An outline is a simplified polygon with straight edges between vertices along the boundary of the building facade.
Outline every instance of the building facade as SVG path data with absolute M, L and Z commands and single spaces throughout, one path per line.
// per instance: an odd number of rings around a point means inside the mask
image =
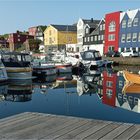
M 36 26 L 28 28 L 29 35 L 36 37 L 34 36 L 36 36 L 37 28 L 39 26 Z
M 120 25 L 120 12 L 121 14 L 120 10 L 119 12 L 110 13 L 105 15 L 105 39 L 104 50 L 104 54 L 105 54 L 110 51 L 118 51 L 119 47 L 119 41 Z
M 34 36 L 29 35 L 26 33 L 22 33 L 24 32 L 16 31 L 18 32 L 9 34 L 8 42 L 9 42 L 10 51 L 13 51 L 21 47 L 26 40 L 29 39 L 34 39 Z
M 83 42 L 84 50 L 88 50 L 88 49 L 92 50 L 96 50 L 100 51 L 100 54 L 103 55 L 104 45 L 104 39 L 105 25 L 105 21 L 103 18 L 99 23 L 94 25 L 93 27 L 92 25 L 92 29 L 89 25 L 87 27 L 86 25 L 85 32 L 85 37 L 83 37 Z
M 46 51 L 62 51 L 66 50 L 66 44 L 76 44 L 77 42 L 77 31 L 76 26 L 68 25 L 49 25 L 44 32 L 44 44 L 46 47 L 47 48 Z
M 40 25 L 42 26 L 37 26 L 37 29 L 35 34 L 35 38 L 41 40 L 43 43 L 44 41 L 44 32 L 47 27 L 48 26 L 44 26 Z
M 122 12 L 120 15 L 120 30 L 119 47 L 119 51 L 122 52 L 126 50 L 132 50 L 140 52 L 140 10 L 136 9 L 137 10 L 129 10 L 125 12 Z
M 91 33 L 94 29 L 95 27 L 95 25 L 99 23 L 99 20 L 93 20 L 93 18 L 89 19 L 84 19 L 80 18 L 77 23 L 77 47 L 79 50 L 80 51 L 84 50 L 83 49 L 83 39 L 85 36 L 85 28 L 87 28 L 87 27 L 91 29 L 89 29 Z

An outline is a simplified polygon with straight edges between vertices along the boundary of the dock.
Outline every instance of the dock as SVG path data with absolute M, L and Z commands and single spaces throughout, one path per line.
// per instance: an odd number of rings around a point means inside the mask
M 0 139 L 52 139 L 75 139 L 79 140 L 86 139 L 84 140 L 99 139 L 105 140 L 116 139 L 140 139 L 140 125 L 124 123 L 120 123 L 108 121 L 97 120 L 91 119 L 87 119 L 75 117 L 62 116 L 58 115 L 45 114 L 41 113 L 36 113 L 27 112 L 19 114 L 13 116 L 2 119 L 0 119 Z

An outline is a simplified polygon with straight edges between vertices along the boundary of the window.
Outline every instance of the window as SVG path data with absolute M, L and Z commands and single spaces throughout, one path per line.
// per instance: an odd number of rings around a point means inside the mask
M 86 28 L 86 34 L 90 33 L 89 32 L 89 28 Z
M 126 20 L 123 20 L 122 23 L 122 28 L 126 28 Z
M 104 40 L 104 35 L 101 35 L 101 40 Z
M 124 33 L 123 35 L 122 33 L 121 42 L 124 43 L 125 42 L 125 38 L 126 38 Z
M 115 34 L 109 34 L 108 37 L 108 41 L 114 41 L 115 39 Z
M 115 31 L 116 27 L 116 25 L 114 21 L 112 21 L 109 25 L 109 32 L 111 32 Z
M 139 31 L 138 40 L 140 43 L 140 33 Z
M 87 41 L 85 36 L 84 41 L 85 43 Z
M 133 25 L 134 26 L 138 26 L 138 18 L 134 18 Z
M 17 40 L 20 42 L 20 39 Z
M 105 30 L 105 24 L 103 24 L 103 30 Z
M 128 33 L 127 36 L 127 42 L 131 42 L 131 33 Z
M 133 33 L 132 40 L 134 42 L 138 41 L 137 40 L 137 33 Z
M 93 36 L 91 36 L 91 41 L 93 41 Z
M 89 43 L 90 40 L 90 37 L 87 38 Z
M 128 19 L 128 25 L 126 26 L 131 27 L 132 25 L 132 19 Z
M 107 87 L 112 87 L 113 85 L 112 81 L 107 81 L 106 84 Z
M 111 89 L 107 89 L 106 92 L 108 98 L 111 98 L 113 93 Z
M 100 34 L 98 37 L 98 40 L 101 40 Z
M 100 25 L 100 31 L 104 30 L 103 29 L 103 25 Z
M 97 36 L 96 37 L 95 35 L 94 40 L 97 41 Z
M 114 51 L 114 46 L 109 46 L 108 49 L 108 51 Z

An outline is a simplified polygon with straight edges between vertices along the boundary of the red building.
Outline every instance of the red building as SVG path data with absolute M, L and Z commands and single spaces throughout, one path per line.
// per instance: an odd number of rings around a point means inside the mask
M 37 26 L 35 27 L 31 27 L 28 29 L 29 35 L 31 35 L 35 37 L 36 35 L 37 30 Z
M 116 96 L 117 88 L 117 74 L 115 73 L 104 71 L 103 74 L 103 95 L 102 102 L 105 104 L 115 107 Z
M 16 49 L 21 47 L 24 42 L 28 39 L 34 39 L 34 36 L 28 35 L 27 33 L 16 31 L 18 32 L 9 34 L 8 42 L 9 42 L 10 51 L 12 51 L 16 50 Z
M 110 51 L 118 51 L 119 45 L 119 32 L 120 28 L 119 30 L 120 26 L 120 12 L 121 14 L 120 10 L 119 12 L 110 13 L 105 15 L 105 37 L 104 52 L 105 54 Z

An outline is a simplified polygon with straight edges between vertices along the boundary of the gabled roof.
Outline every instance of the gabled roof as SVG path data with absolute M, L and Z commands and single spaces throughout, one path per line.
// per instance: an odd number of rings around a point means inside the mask
M 55 28 L 59 31 L 71 31 L 76 32 L 77 31 L 77 27 L 72 25 L 57 25 L 51 24 L 51 26 L 53 26 Z
M 89 25 L 93 24 L 97 24 L 101 21 L 99 20 L 95 20 L 92 18 L 90 19 L 82 19 L 85 25 L 86 24 L 91 24 Z
M 43 26 L 44 25 L 38 26 L 43 32 L 44 32 L 47 27 L 46 25 Z

